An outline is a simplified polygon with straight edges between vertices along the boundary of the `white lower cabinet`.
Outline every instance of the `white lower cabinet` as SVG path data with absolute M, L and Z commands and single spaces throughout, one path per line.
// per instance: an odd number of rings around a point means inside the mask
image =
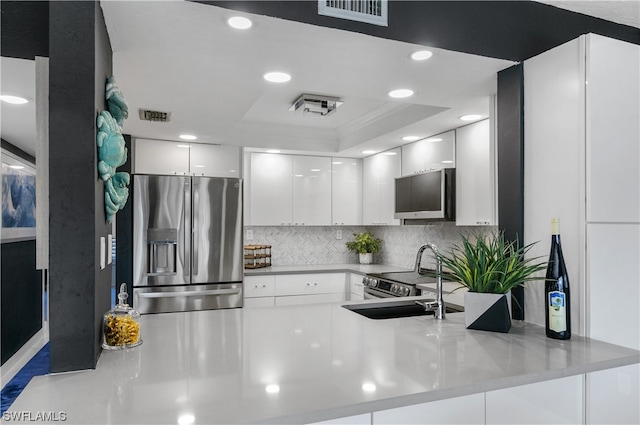
M 322 424 L 482 424 L 490 425 L 495 424 L 585 424 L 589 425 L 614 424 L 640 424 L 640 409 L 637 404 L 640 399 L 640 364 L 632 365 L 519 386 L 436 401 L 330 420 L 317 423 Z
M 343 293 L 330 293 L 328 294 L 300 295 L 284 296 L 279 296 L 275 298 L 275 306 L 300 305 L 308 304 L 327 303 L 338 302 L 346 300 Z
M 492 391 L 486 393 L 486 424 L 579 424 L 584 423 L 583 416 L 583 374 L 564 378 Z
M 346 298 L 345 273 L 319 273 L 315 274 L 298 274 L 276 275 L 245 276 L 245 298 L 244 307 L 254 307 L 296 305 L 316 303 L 326 303 L 344 301 Z
M 263 297 L 249 298 L 245 297 L 244 302 L 244 308 L 269 307 L 275 307 L 275 297 Z
M 587 397 L 586 424 L 640 424 L 640 364 L 589 373 L 586 379 Z
M 338 418 L 320 422 L 315 422 L 310 425 L 314 425 L 367 425 L 371 425 L 371 416 L 370 412 L 365 414 L 357 415 L 346 417 Z
M 349 273 L 349 300 L 354 301 L 364 300 L 364 294 L 363 275 L 353 273 Z
M 263 275 L 259 276 L 245 276 L 244 283 L 244 307 L 248 308 L 257 307 L 270 307 L 275 306 L 275 276 L 271 275 Z
M 484 424 L 485 410 L 485 404 L 484 393 L 481 393 L 464 396 L 398 408 L 381 411 L 373 413 L 372 425 L 384 424 Z

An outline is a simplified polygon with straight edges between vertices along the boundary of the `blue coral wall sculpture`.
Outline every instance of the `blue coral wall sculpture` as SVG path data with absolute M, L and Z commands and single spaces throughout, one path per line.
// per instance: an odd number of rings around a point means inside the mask
M 128 117 L 128 106 L 123 95 L 118 86 L 113 75 L 107 79 L 105 95 L 108 105 L 109 112 L 116 121 L 121 129 L 125 121 Z
M 96 142 L 98 149 L 98 171 L 100 179 L 104 180 L 105 204 L 105 210 L 107 222 L 111 223 L 116 213 L 125 206 L 129 193 L 130 175 L 125 172 L 116 172 L 117 168 L 125 164 L 127 160 L 127 149 L 121 131 L 124 121 L 128 116 L 128 107 L 124 98 L 113 77 L 108 77 L 105 93 L 109 111 L 104 110 L 99 113 L 97 119 L 97 131 Z

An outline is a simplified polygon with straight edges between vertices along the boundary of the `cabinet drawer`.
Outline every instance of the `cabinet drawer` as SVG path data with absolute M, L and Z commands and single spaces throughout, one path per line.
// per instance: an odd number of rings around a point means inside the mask
M 300 295 L 286 296 L 275 297 L 275 302 L 276 306 L 301 305 L 307 304 L 322 303 L 327 303 L 344 301 L 345 297 L 343 293 L 331 293 L 327 294 Z
M 245 289 L 245 298 L 264 297 L 273 297 L 275 294 L 275 276 L 247 276 L 244 283 Z
M 275 307 L 275 297 L 272 296 L 270 297 L 247 298 L 244 301 L 244 308 L 249 308 L 270 307 Z
M 336 293 L 345 294 L 345 273 L 327 273 L 325 274 L 304 274 L 280 275 L 276 276 L 276 288 L 275 292 L 276 296 L 317 294 Z

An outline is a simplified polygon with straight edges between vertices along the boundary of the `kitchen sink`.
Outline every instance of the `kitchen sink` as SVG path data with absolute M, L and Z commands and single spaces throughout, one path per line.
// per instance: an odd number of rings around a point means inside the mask
M 368 318 L 377 320 L 384 319 L 398 318 L 429 315 L 433 315 L 434 311 L 426 311 L 422 305 L 416 304 L 415 300 L 404 300 L 400 301 L 394 301 L 366 304 L 343 305 L 344 308 L 364 316 Z M 445 312 L 450 313 L 459 312 L 460 310 L 445 307 Z M 432 300 L 420 300 L 423 301 L 434 301 Z

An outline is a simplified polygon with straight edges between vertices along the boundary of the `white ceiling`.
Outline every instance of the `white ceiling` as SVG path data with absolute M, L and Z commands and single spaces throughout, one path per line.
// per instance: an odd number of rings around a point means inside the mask
M 495 72 L 510 66 L 511 62 L 435 49 L 431 60 L 420 63 L 409 61 L 408 54 L 420 46 L 262 16 L 251 16 L 255 24 L 247 33 L 228 28 L 225 21 L 232 11 L 216 7 L 181 1 L 156 2 L 102 1 L 102 5 L 114 53 L 114 74 L 129 104 L 130 112 L 124 131 L 138 137 L 177 140 L 178 135 L 186 132 L 198 135 L 200 142 L 236 144 L 252 148 L 278 148 L 293 152 L 338 153 L 343 156 L 360 156 L 363 149 L 383 150 L 403 143 L 399 137 L 409 134 L 428 136 L 460 126 L 459 114 L 475 112 L 488 116 L 489 96 L 495 92 Z M 2 103 L 0 111 L 1 136 L 30 154 L 35 155 L 35 104 L 15 106 Z M 640 28 L 640 1 L 593 1 L 543 0 L 549 4 Z M 33 61 L 1 58 L 1 85 L 2 93 L 22 94 L 35 99 L 35 66 Z M 302 116 L 288 111 L 290 105 L 302 92 L 341 97 L 345 102 L 333 116 L 322 118 Z M 138 107 L 174 112 L 172 121 L 166 124 L 142 122 L 137 117 Z M 285 70 L 293 75 L 292 81 L 283 85 L 271 85 L 262 80 L 262 73 L 274 69 Z M 418 93 L 408 101 L 390 100 L 386 92 L 396 87 L 411 87 Z
M 640 0 L 537 0 L 544 3 L 560 8 L 600 18 L 614 22 L 638 28 L 640 28 Z
M 35 61 L 31 60 L 0 57 L 0 86 L 2 94 L 7 94 L 27 98 L 31 102 L 20 105 L 16 105 L 0 102 L 0 123 L 1 137 L 35 157 L 36 134 L 35 80 Z
M 402 144 L 401 136 L 412 134 L 425 137 L 460 126 L 459 116 L 470 113 L 489 114 L 490 97 L 496 91 L 496 73 L 514 63 L 507 61 L 436 49 L 432 58 L 420 63 L 410 60 L 409 55 L 421 46 L 263 16 L 249 15 L 254 24 L 250 30 L 242 32 L 229 27 L 225 21 L 238 12 L 190 2 L 139 2 L 103 1 L 102 6 L 112 46 L 114 75 L 129 104 L 130 112 L 123 131 L 138 137 L 177 140 L 181 133 L 195 134 L 200 142 L 230 144 L 254 148 L 278 148 L 286 151 L 333 153 L 350 156 L 362 156 L 362 149 L 384 150 Z M 333 115 L 322 118 L 306 116 L 288 111 L 291 105 L 303 92 L 338 97 L 345 101 Z M 170 123 L 140 121 L 138 116 L 138 107 L 173 113 Z M 273 70 L 286 71 L 292 75 L 292 81 L 277 85 L 264 81 L 262 74 Z M 404 87 L 413 89 L 417 94 L 404 101 L 392 100 L 387 94 L 390 90 Z

